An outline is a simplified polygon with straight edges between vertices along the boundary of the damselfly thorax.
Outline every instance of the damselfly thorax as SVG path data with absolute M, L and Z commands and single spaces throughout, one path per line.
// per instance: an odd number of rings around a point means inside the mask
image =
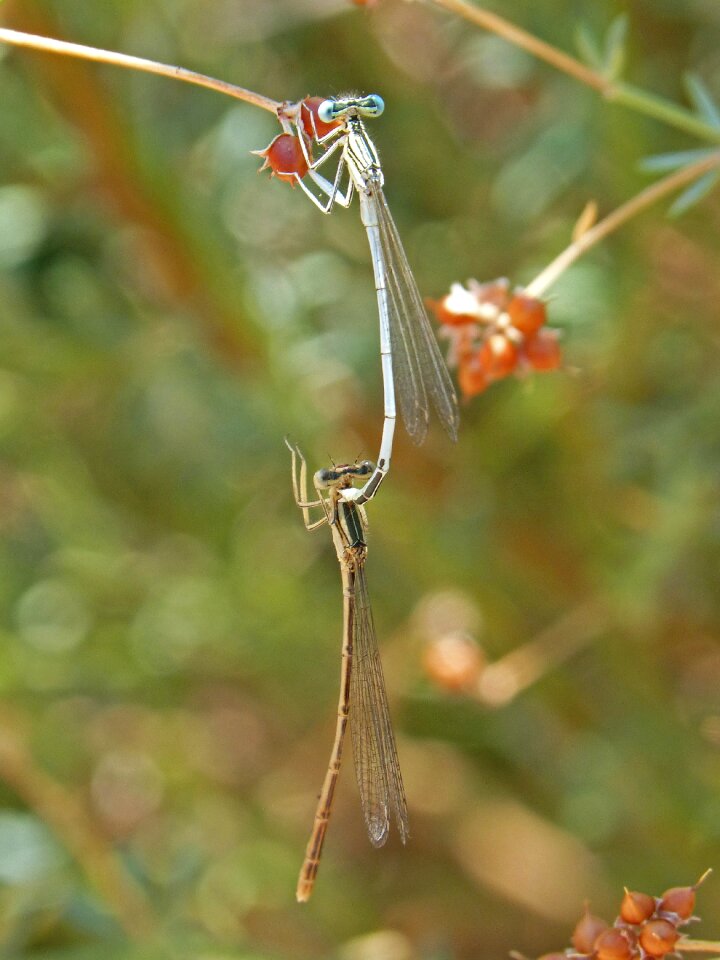
M 348 174 L 356 189 L 361 193 L 372 193 L 374 188 L 384 186 L 384 178 L 375 146 L 366 131 L 360 116 L 348 115 L 346 119 L 346 139 L 343 152 L 343 158 L 347 166 Z
M 351 569 L 355 570 L 364 563 L 367 555 L 366 533 L 367 529 L 367 516 L 362 506 L 344 497 L 342 491 L 352 488 L 354 480 L 362 480 L 372 475 L 376 466 L 370 461 L 365 460 L 350 464 L 338 465 L 317 471 L 313 479 L 317 491 L 328 490 L 330 495 L 329 521 L 339 561 L 348 565 Z

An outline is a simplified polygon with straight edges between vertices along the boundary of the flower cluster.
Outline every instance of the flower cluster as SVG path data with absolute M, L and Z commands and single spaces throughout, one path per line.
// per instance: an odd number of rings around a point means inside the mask
M 483 284 L 471 279 L 466 287 L 454 283 L 449 294 L 437 301 L 428 302 L 451 345 L 448 361 L 450 366 L 457 366 L 459 385 L 463 396 L 467 399 L 483 391 L 493 382 L 512 374 L 523 376 L 534 371 L 556 370 L 562 362 L 558 331 L 546 327 L 547 314 L 544 302 L 528 295 L 520 287 L 511 293 L 508 279 L 500 279 Z
M 260 170 L 270 169 L 271 175 L 294 185 L 308 173 L 308 160 L 312 158 L 312 144 L 338 126 L 339 122 L 326 123 L 318 118 L 318 108 L 325 98 L 318 96 L 305 98 L 297 104 L 287 105 L 284 114 L 289 119 L 291 116 L 300 135 L 284 132 L 275 137 L 265 150 L 251 151 L 265 160 Z M 305 142 L 301 143 L 300 134 Z
M 660 960 L 668 954 L 677 954 L 676 946 L 681 937 L 679 928 L 697 918 L 693 917 L 697 888 L 711 871 L 707 871 L 694 886 L 669 888 L 659 897 L 626 889 L 618 916 L 612 926 L 590 913 L 587 905 L 583 916 L 576 925 L 571 938 L 572 946 L 563 952 L 545 954 L 540 960 L 652 960 Z

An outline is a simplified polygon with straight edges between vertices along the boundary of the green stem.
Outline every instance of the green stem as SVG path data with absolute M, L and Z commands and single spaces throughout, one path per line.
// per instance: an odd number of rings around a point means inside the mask
M 608 101 L 620 104 L 636 112 L 652 117 L 701 139 L 716 144 L 720 143 L 720 129 L 705 121 L 690 110 L 658 96 L 644 91 L 630 84 L 612 80 L 556 47 L 538 38 L 497 14 L 466 0 L 428 0 L 433 4 L 459 16 L 479 27 L 493 33 L 595 90 L 605 97 Z
M 608 85 L 605 91 L 605 99 L 662 121 L 669 125 L 702 139 L 715 143 L 720 145 L 720 128 L 713 126 L 692 112 L 672 102 L 642 90 L 630 84 L 618 81 Z

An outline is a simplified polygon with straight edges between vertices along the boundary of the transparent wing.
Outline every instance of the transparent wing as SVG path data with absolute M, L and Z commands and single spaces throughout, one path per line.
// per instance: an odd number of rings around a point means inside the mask
M 378 848 L 386 842 L 389 831 L 390 812 L 392 811 L 403 844 L 409 835 L 409 827 L 406 800 L 389 711 L 382 669 L 363 566 L 354 571 L 353 662 L 350 685 L 350 721 L 355 769 L 366 826 L 371 843 Z
M 404 423 L 411 438 L 418 444 L 425 439 L 429 416 L 428 394 L 443 427 L 453 440 L 457 440 L 459 417 L 457 397 L 445 362 L 441 353 L 397 231 L 382 190 L 378 187 L 372 191 L 376 202 L 381 246 L 385 259 L 390 315 L 390 329 L 393 354 L 393 373 Z

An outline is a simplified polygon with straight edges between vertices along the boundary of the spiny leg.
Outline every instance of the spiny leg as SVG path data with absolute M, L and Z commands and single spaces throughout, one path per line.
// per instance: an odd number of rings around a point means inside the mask
M 304 525 L 308 531 L 314 530 L 328 522 L 328 509 L 322 496 L 313 501 L 308 500 L 307 481 L 307 466 L 304 456 L 297 446 L 292 445 L 286 436 L 285 443 L 291 453 L 291 473 L 294 498 L 297 505 L 302 510 Z M 325 515 L 315 522 L 311 521 L 309 511 L 316 507 L 322 507 Z M 301 461 L 298 472 L 297 460 Z
M 355 186 L 351 178 L 348 183 L 347 192 L 343 193 L 340 188 L 340 181 L 347 162 L 341 158 L 334 180 L 332 184 L 313 167 L 308 168 L 308 175 L 318 187 L 328 198 L 327 205 L 319 201 L 320 207 L 324 212 L 329 212 L 331 208 L 337 204 L 345 208 L 350 206 L 354 194 Z
M 309 189 L 304 181 L 296 171 L 289 171 L 288 175 L 294 177 L 295 181 L 306 195 L 322 213 L 329 214 L 335 204 L 348 208 L 353 198 L 354 186 L 351 179 L 346 193 L 341 192 L 339 185 L 343 170 L 346 166 L 345 161 L 341 158 L 334 180 L 332 184 L 312 167 L 308 167 L 308 175 L 328 199 L 326 203 Z
M 330 131 L 324 138 L 315 138 L 318 143 L 322 144 L 333 138 L 333 142 L 318 159 L 313 160 L 307 148 L 304 132 L 296 123 L 297 135 L 303 155 L 308 167 L 308 173 L 316 184 L 328 198 L 325 203 L 311 192 L 297 172 L 292 170 L 291 174 L 303 191 L 323 213 L 328 214 L 336 203 L 347 208 L 352 200 L 353 186 L 351 179 L 346 195 L 340 189 L 340 182 L 346 164 L 343 156 L 339 161 L 333 183 L 320 175 L 317 171 L 337 150 L 343 148 L 346 140 L 346 134 L 342 129 Z

